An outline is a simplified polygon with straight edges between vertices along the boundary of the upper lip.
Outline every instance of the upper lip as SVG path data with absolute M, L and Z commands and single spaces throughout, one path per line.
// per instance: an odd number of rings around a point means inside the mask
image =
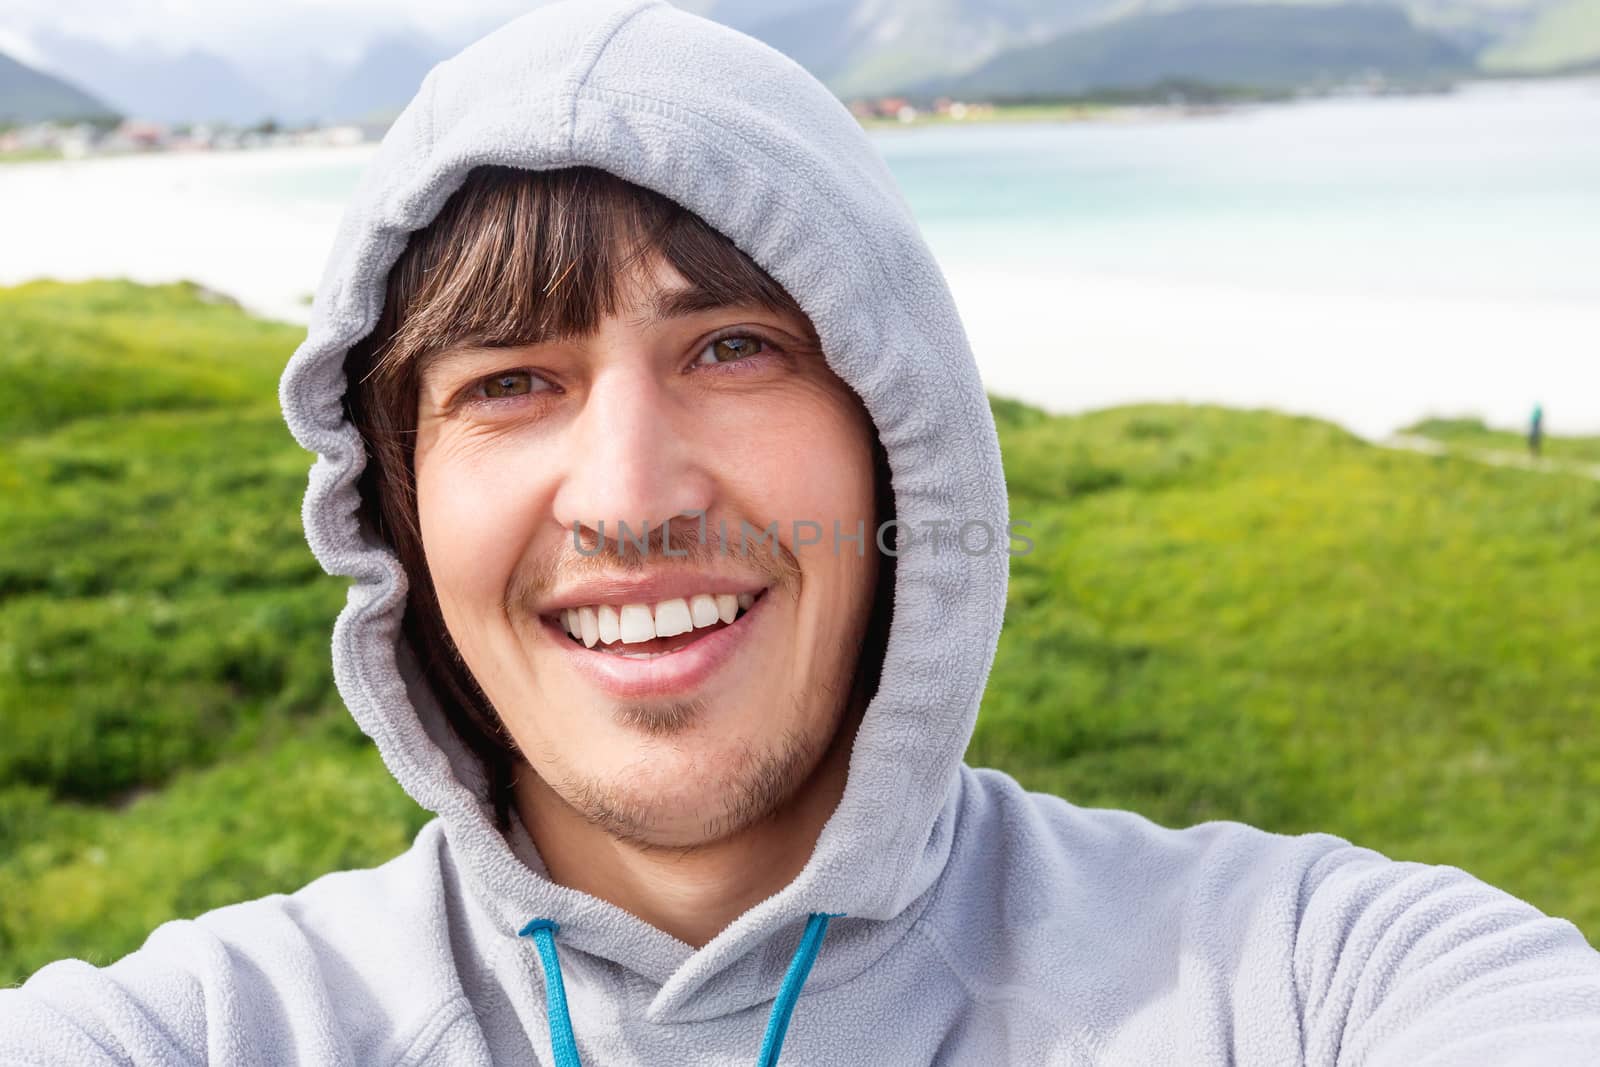
M 600 605 L 649 604 L 701 594 L 755 594 L 767 588 L 767 583 L 755 578 L 692 572 L 665 572 L 649 576 L 632 575 L 593 579 L 561 588 L 538 606 L 537 614 L 552 615 L 570 608 Z

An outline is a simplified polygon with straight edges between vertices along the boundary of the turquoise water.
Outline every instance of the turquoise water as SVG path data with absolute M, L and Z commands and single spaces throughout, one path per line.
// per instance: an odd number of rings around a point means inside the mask
M 1600 79 L 1481 84 L 1433 96 L 1332 99 L 1258 107 L 1208 116 L 1091 123 L 1001 123 L 880 130 L 873 133 L 938 256 L 951 264 L 1021 265 L 1164 280 L 1435 294 L 1600 298 Z M 347 162 L 218 177 L 245 197 L 342 204 L 352 192 L 366 156 Z
M 1600 79 L 1478 84 L 1436 96 L 1335 99 L 1256 107 L 1217 114 L 1078 123 L 1004 123 L 896 128 L 872 131 L 950 281 L 979 368 L 991 388 L 1062 412 L 1146 400 L 1212 401 L 1316 414 L 1377 435 L 1429 414 L 1476 414 L 1502 425 L 1519 425 L 1534 402 L 1544 401 L 1552 432 L 1600 432 Z M 342 212 L 376 146 L 91 160 L 0 168 L 0 284 L 43 274 L 66 278 L 118 275 L 153 281 L 193 278 L 274 317 L 302 322 Z M 78 238 L 63 241 L 59 220 L 69 212 Z
M 1484 83 L 1436 96 L 1334 99 L 1263 107 L 1211 116 L 1147 121 L 907 128 L 874 135 L 939 256 L 950 263 L 986 262 L 1179 281 L 1193 279 L 1249 286 L 1428 294 L 1600 298 L 1600 79 L 1534 83 Z

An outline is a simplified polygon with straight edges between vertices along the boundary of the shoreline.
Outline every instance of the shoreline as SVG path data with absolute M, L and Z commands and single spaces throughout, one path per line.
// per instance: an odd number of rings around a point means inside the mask
M 1600 81 L 1600 72 L 1581 70 L 1501 73 L 1482 71 L 1442 85 L 1390 86 L 1377 89 L 1354 87 L 1308 90 L 1240 90 L 1217 88 L 1215 97 L 1161 101 L 1152 92 L 1146 100 L 1135 94 L 1125 99 L 1086 97 L 1035 100 L 1009 99 L 961 101 L 966 109 L 961 117 L 940 113 L 913 103 L 916 114 L 911 119 L 855 113 L 860 125 L 869 132 L 944 126 L 955 127 L 1000 124 L 1168 121 L 1212 116 L 1262 108 L 1344 100 L 1408 99 L 1423 96 L 1445 96 L 1482 86 L 1495 87 Z M 0 153 L 0 165 L 97 162 L 146 158 L 207 158 L 287 156 L 303 160 L 321 155 L 376 150 L 380 140 L 367 140 L 354 145 L 313 145 L 258 148 L 133 150 L 71 157 L 47 150 L 27 149 L 20 152 Z M 885 92 L 877 99 L 900 99 L 899 94 Z M 840 101 L 850 107 L 865 100 Z
M 1396 297 L 1377 294 L 1268 292 L 1233 286 L 1148 281 L 1066 271 L 1043 276 L 942 263 L 987 391 L 1063 416 L 1143 403 L 1219 405 L 1324 419 L 1376 444 L 1427 418 L 1480 418 L 1492 428 L 1518 428 L 1535 402 L 1544 403 L 1556 437 L 1600 435 L 1600 368 L 1586 369 L 1564 338 L 1600 335 L 1600 310 L 1575 301 Z M 257 300 L 187 271 L 176 275 L 88 273 L 61 282 L 118 276 L 152 284 L 191 280 L 235 302 L 250 315 L 304 328 L 309 321 L 311 305 Z M 1445 321 L 1452 323 L 1454 362 L 1449 368 L 1405 367 L 1394 352 L 1434 343 Z M 1042 345 L 1038 324 L 1016 314 L 1018 304 L 1067 309 L 1046 332 L 1051 340 Z M 0 277 L 0 285 L 32 280 Z

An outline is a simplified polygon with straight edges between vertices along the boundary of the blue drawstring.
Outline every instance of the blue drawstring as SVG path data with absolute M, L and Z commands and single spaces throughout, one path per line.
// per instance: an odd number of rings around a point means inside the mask
M 810 914 L 805 932 L 791 960 L 770 1014 L 757 1067 L 774 1067 L 777 1063 L 790 1018 L 804 982 L 820 949 L 830 918 L 838 916 L 818 912 Z
M 769 1016 L 757 1067 L 776 1067 L 789 1022 L 803 985 L 819 952 L 830 919 L 843 915 L 817 912 L 810 914 L 805 932 L 792 958 Z M 569 1013 L 554 937 L 560 926 L 551 919 L 533 919 L 518 932 L 520 936 L 534 938 L 545 974 L 548 1020 L 555 1067 L 581 1067 Z
M 533 919 L 519 931 L 519 936 L 534 938 L 542 963 L 545 977 L 548 1021 L 555 1067 L 582 1067 L 571 1024 L 554 936 L 560 925 L 550 919 Z

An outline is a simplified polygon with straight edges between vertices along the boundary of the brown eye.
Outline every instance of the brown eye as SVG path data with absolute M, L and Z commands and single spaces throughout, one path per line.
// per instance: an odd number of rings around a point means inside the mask
M 708 342 L 697 362 L 702 365 L 717 364 L 733 362 L 758 354 L 766 347 L 766 342 L 759 338 L 747 335 L 731 335 Z
M 533 391 L 533 377 L 529 371 L 513 371 L 495 375 L 482 381 L 485 398 L 497 398 L 519 396 Z

